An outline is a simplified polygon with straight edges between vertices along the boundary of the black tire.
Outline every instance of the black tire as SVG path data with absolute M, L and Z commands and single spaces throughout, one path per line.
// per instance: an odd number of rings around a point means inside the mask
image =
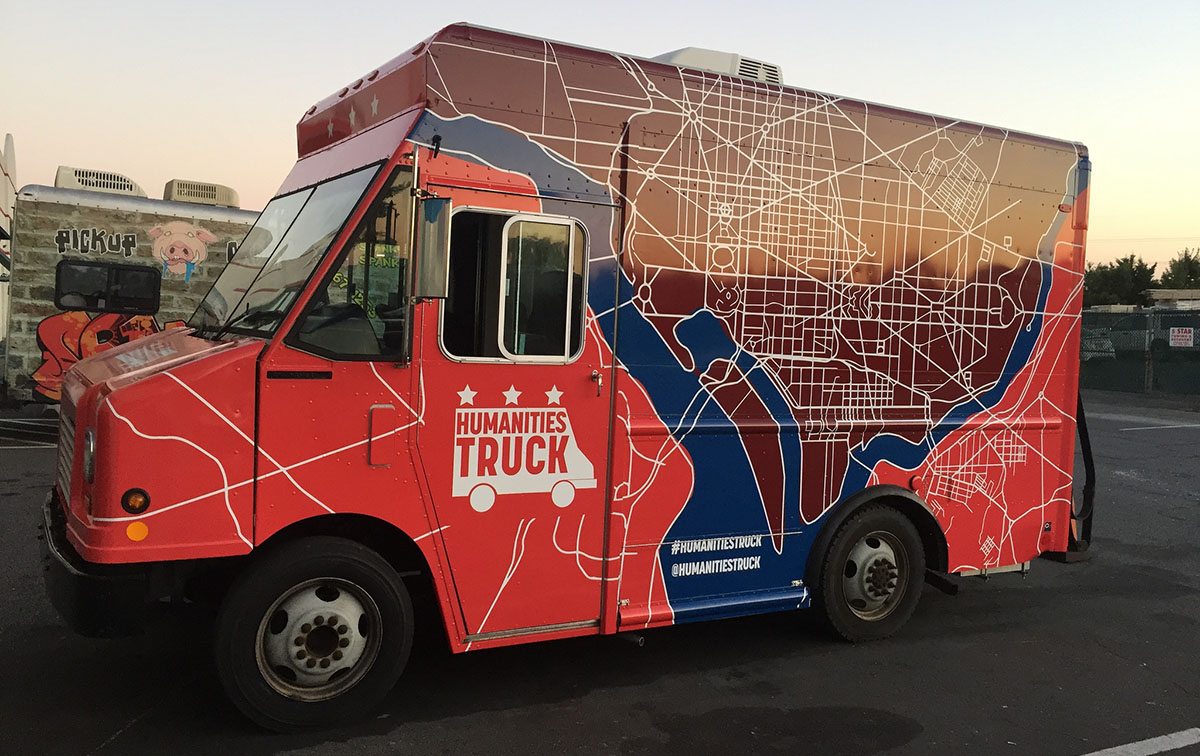
M 229 589 L 217 617 L 215 657 L 218 674 L 229 698 L 246 716 L 266 729 L 282 732 L 315 729 L 356 720 L 370 715 L 394 686 L 407 663 L 412 645 L 414 623 L 411 597 L 397 572 L 373 550 L 350 540 L 324 536 L 303 538 L 274 547 L 255 559 Z
M 814 602 L 827 626 L 841 638 L 853 642 L 882 639 L 896 633 L 911 616 L 919 600 L 925 572 L 924 548 L 918 532 L 910 520 L 897 510 L 885 505 L 870 505 L 856 512 L 839 527 L 830 544 L 823 561 Z

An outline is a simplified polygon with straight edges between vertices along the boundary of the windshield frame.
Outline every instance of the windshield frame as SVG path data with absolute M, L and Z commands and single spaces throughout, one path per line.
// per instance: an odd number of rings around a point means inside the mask
M 246 286 L 246 290 L 232 304 L 223 323 L 193 324 L 211 293 L 217 286 L 225 272 L 218 276 L 187 320 L 188 325 L 200 334 L 212 330 L 214 340 L 227 333 L 271 340 L 281 333 L 297 311 L 297 306 L 304 301 L 313 281 L 332 254 L 336 255 L 345 243 L 345 234 L 356 225 L 366 205 L 365 199 L 374 197 L 378 190 L 383 167 L 392 161 L 387 159 L 377 159 L 327 177 L 309 185 L 272 197 L 239 244 L 239 250 L 273 202 L 304 192 L 310 193 L 274 244 L 270 256 Z M 319 188 L 350 175 L 373 168 L 374 172 L 332 236 L 330 241 L 308 273 L 292 301 L 269 329 L 229 325 L 239 317 L 234 314 L 253 289 L 255 284 L 275 259 L 276 252 L 301 217 Z
M 415 237 L 418 204 L 416 192 L 420 185 L 421 175 L 417 151 L 407 152 L 403 143 L 393 158 L 386 161 L 373 183 L 372 190 L 351 215 L 354 221 L 338 245 L 333 245 L 320 265 L 329 265 L 325 271 L 316 270 L 303 290 L 307 297 L 298 307 L 294 304 L 288 314 L 289 319 L 282 342 L 292 349 L 336 362 L 383 362 L 402 365 L 412 364 L 415 308 L 412 294 L 415 271 Z M 300 330 L 306 317 L 314 308 L 316 300 L 313 295 L 327 287 L 339 270 L 345 258 L 351 251 L 351 244 L 362 220 L 373 211 L 381 194 L 391 186 L 400 169 L 408 167 L 412 173 L 407 226 L 404 237 L 408 250 L 408 263 L 404 284 L 404 307 L 408 309 L 401 351 L 388 354 L 368 355 L 329 352 L 300 340 Z M 411 160 L 405 159 L 411 153 Z

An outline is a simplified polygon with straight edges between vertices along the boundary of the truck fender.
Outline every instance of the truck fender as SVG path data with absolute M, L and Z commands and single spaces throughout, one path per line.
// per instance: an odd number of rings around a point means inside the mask
M 426 552 L 417 542 L 421 538 L 415 538 L 394 523 L 367 514 L 346 512 L 342 513 L 317 515 L 294 522 L 274 533 L 256 547 L 252 553 L 261 553 L 279 544 L 304 536 L 331 536 L 344 538 L 357 542 L 381 555 L 406 581 L 414 580 L 424 584 L 415 591 L 415 599 L 421 599 L 426 591 L 431 591 L 444 629 L 453 650 L 460 650 L 457 637 L 460 633 L 458 614 L 456 610 L 458 598 L 453 585 L 444 571 L 438 547 L 431 541 Z
M 873 504 L 886 504 L 895 508 L 910 519 L 920 534 L 925 551 L 927 569 L 945 573 L 948 561 L 946 541 L 944 531 L 929 506 L 915 493 L 898 485 L 884 484 L 867 488 L 857 492 L 839 504 L 824 516 L 824 521 L 810 551 L 806 566 L 805 577 L 806 584 L 814 591 L 819 584 L 820 570 L 832 540 L 843 523 L 864 507 Z

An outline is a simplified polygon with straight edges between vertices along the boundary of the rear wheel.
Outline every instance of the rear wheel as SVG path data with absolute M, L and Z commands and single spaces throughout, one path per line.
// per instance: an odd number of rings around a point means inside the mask
M 414 623 L 410 596 L 395 570 L 375 552 L 355 542 L 333 537 L 309 537 L 286 543 L 263 555 L 233 584 L 222 605 L 217 621 L 216 668 L 229 697 L 244 714 L 267 729 L 286 731 L 320 727 L 368 716 L 399 679 L 411 650 Z
M 920 596 L 925 568 L 924 549 L 916 528 L 902 513 L 884 505 L 873 505 L 860 510 L 839 527 L 825 556 L 815 602 L 830 628 L 844 639 L 855 642 L 884 638 L 898 631 L 913 613 Z

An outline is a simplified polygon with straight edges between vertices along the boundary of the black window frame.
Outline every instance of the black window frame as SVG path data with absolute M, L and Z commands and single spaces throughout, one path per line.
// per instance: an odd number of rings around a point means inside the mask
M 565 365 L 573 363 L 580 359 L 586 347 L 587 335 L 587 317 L 590 262 L 589 253 L 591 240 L 587 225 L 579 218 L 573 216 L 473 206 L 461 206 L 452 209 L 450 228 L 450 248 L 453 249 L 454 215 L 465 212 L 503 217 L 499 254 L 505 256 L 507 241 L 506 228 L 515 219 L 533 222 L 545 220 L 555 224 L 568 225 L 571 229 L 572 249 L 576 229 L 582 235 L 583 243 L 580 253 L 582 262 L 580 302 L 580 338 L 578 348 L 565 358 L 557 355 L 528 355 L 516 360 L 506 356 L 503 341 L 503 323 L 498 319 L 494 338 L 498 354 L 494 356 L 468 356 L 455 354 L 446 346 L 445 331 L 446 309 L 445 303 L 439 310 L 438 329 L 438 346 L 443 356 L 452 361 L 462 363 L 524 365 Z M 505 294 L 500 290 L 497 305 L 501 312 L 505 305 Z M 498 268 L 499 279 L 498 284 L 503 288 L 503 260 Z M 572 334 L 568 331 L 566 337 L 569 344 Z
M 120 263 L 101 260 L 92 260 L 73 258 L 64 258 L 57 263 L 55 269 L 54 304 L 56 308 L 66 311 L 97 312 L 130 315 L 157 315 L 161 305 L 161 275 L 155 267 L 131 263 Z M 108 273 L 108 283 L 105 291 L 112 290 L 116 271 L 127 270 L 153 274 L 159 284 L 154 289 L 152 311 L 141 308 L 116 308 L 108 307 L 98 308 L 64 305 L 61 299 L 61 289 L 63 268 L 68 265 L 107 269 Z

